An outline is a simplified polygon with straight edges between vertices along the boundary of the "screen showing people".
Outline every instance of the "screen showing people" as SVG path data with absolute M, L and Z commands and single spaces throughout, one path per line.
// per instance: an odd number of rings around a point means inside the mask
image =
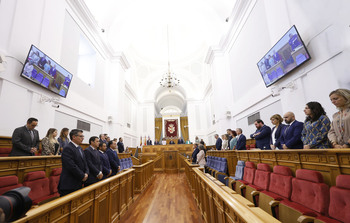
M 295 26 L 292 26 L 288 31 L 274 46 L 257 64 L 265 84 L 267 88 L 274 83 L 279 80 L 288 73 L 305 62 L 311 58 L 302 40 L 299 35 L 297 30 Z
M 30 49 L 27 57 L 22 71 L 21 76 L 37 84 L 38 84 L 63 97 L 67 96 L 68 91 L 72 78 L 72 74 L 70 73 L 57 63 L 33 45 L 32 45 Z

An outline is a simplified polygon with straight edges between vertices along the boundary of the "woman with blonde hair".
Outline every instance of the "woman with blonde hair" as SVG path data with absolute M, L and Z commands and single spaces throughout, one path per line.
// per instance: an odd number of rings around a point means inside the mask
M 346 89 L 339 89 L 332 91 L 329 95 L 331 101 L 336 107 L 339 111 L 333 115 L 333 119 L 330 130 L 328 133 L 328 138 L 334 148 L 350 148 L 350 90 Z
M 223 134 L 222 137 L 222 146 L 221 150 L 227 150 L 229 145 L 228 144 L 228 134 Z
M 279 114 L 274 114 L 276 115 L 271 116 L 270 121 L 271 119 L 271 122 L 274 126 L 271 131 L 270 144 L 271 149 L 273 150 L 277 149 L 276 150 L 282 149 L 282 146 L 280 142 L 285 126 L 283 123 L 282 125 L 283 119 Z
M 45 138 L 42 139 L 42 155 L 56 155 L 58 151 L 59 145 L 58 141 L 57 141 L 56 137 L 58 133 L 57 134 L 57 129 L 53 128 L 50 128 L 47 133 Z

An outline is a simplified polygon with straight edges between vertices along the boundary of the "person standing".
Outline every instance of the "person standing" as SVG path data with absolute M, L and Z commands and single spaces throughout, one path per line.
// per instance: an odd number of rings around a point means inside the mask
M 331 128 L 328 134 L 328 137 L 334 148 L 350 148 L 350 90 L 346 89 L 338 89 L 333 91 L 329 95 L 331 101 L 336 107 L 339 111 L 333 115 L 333 120 L 331 124 Z
M 57 129 L 53 128 L 50 128 L 47 133 L 46 135 L 47 136 L 42 139 L 42 155 L 55 155 L 58 153 L 59 147 L 59 143 L 56 138 L 57 134 L 58 134 Z
M 270 139 L 270 146 L 272 150 L 277 150 L 282 149 L 282 146 L 280 142 L 285 125 L 283 123 L 282 125 L 283 119 L 279 114 L 274 114 L 276 115 L 271 116 L 270 121 L 271 119 L 271 123 L 275 126 L 272 129 L 272 131 Z
M 105 179 L 109 177 L 112 173 L 112 171 L 109 160 L 107 153 L 106 155 L 107 146 L 105 142 L 101 142 L 99 146 L 100 158 L 102 166 L 103 179 Z
M 85 156 L 83 151 L 80 145 L 84 138 L 83 131 L 78 129 L 74 129 L 69 133 L 71 141 L 63 150 L 61 158 L 62 160 L 62 171 L 59 182 L 58 187 L 58 191 L 60 196 L 64 196 L 82 188 L 83 183 L 87 180 L 89 175 L 89 171 Z
M 223 134 L 222 137 L 222 146 L 221 150 L 227 150 L 229 148 L 228 139 L 228 134 Z
M 241 128 L 237 128 L 236 131 L 237 135 L 236 139 L 237 137 L 237 142 L 235 150 L 246 150 L 246 139 L 245 135 L 242 134 L 242 130 Z
M 204 167 L 206 165 L 205 154 L 205 148 L 204 146 L 200 144 L 199 146 L 199 150 L 200 150 L 198 154 L 197 155 L 197 163 L 202 167 Z
M 57 140 L 58 140 L 58 141 L 60 145 L 60 149 L 59 154 L 61 154 L 63 150 L 63 149 L 67 144 L 68 146 L 69 140 L 68 138 L 69 130 L 68 128 L 63 128 L 60 133 L 60 135 Z
M 308 102 L 305 107 L 304 112 L 306 116 L 306 119 L 304 123 L 304 127 L 302 133 L 302 141 L 304 145 L 304 149 L 319 148 L 329 148 L 329 145 L 327 135 L 330 129 L 330 121 L 325 112 L 321 104 L 317 102 Z
M 261 119 L 257 119 L 254 124 L 257 129 L 255 133 L 251 134 L 250 137 L 256 140 L 256 147 L 261 149 L 262 150 L 271 150 L 270 145 L 271 128 L 268 126 L 264 125 L 264 123 Z
M 38 124 L 38 120 L 35 118 L 29 118 L 26 125 L 15 129 L 12 135 L 12 149 L 9 155 L 10 156 L 33 156 L 39 149 L 39 145 L 40 141 L 39 137 L 39 133 L 35 128 Z
M 198 145 L 196 142 L 193 146 L 193 152 L 191 156 L 192 162 L 192 163 L 196 163 L 197 161 L 197 155 L 199 152 Z
M 237 139 L 238 141 L 237 136 L 237 132 L 234 130 L 230 130 L 229 133 L 230 131 L 231 140 L 229 142 L 229 149 L 231 150 L 235 150 L 237 143 Z
M 107 156 L 108 156 L 112 171 L 112 175 L 116 175 L 117 173 L 120 169 L 120 161 L 118 157 L 117 152 L 115 150 L 117 149 L 117 145 L 115 141 L 110 141 L 107 146 L 108 147 L 106 151 Z
M 102 167 L 99 152 L 97 151 L 99 144 L 99 138 L 96 136 L 92 136 L 89 140 L 89 142 L 90 146 L 84 150 L 84 154 L 86 158 L 87 163 L 89 170 L 89 174 L 88 178 L 84 184 L 84 186 L 88 186 L 97 182 L 102 179 L 103 175 L 102 171 Z
M 125 149 L 124 150 L 123 138 L 121 137 L 120 136 L 119 141 L 117 144 L 119 153 L 123 153 Z
M 148 135 L 148 139 L 146 143 L 148 145 L 152 145 L 152 141 Z M 119 147 L 118 148 L 119 150 Z
M 287 112 L 284 116 L 285 123 L 287 124 L 282 134 L 281 140 L 281 144 L 283 149 L 303 149 L 303 144 L 301 140 L 301 133 L 303 129 L 303 123 L 296 120 L 295 121 L 295 116 L 293 112 Z
M 216 134 L 214 136 L 216 140 L 216 145 L 215 143 L 216 149 L 217 150 L 221 150 L 222 146 L 222 139 L 218 136 L 220 135 Z

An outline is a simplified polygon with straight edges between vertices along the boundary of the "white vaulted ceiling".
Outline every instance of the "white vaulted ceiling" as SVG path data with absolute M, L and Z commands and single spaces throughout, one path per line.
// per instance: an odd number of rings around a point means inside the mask
M 208 75 L 205 67 L 204 60 L 210 46 L 218 45 L 222 37 L 228 29 L 228 24 L 225 20 L 229 17 L 237 0 L 126 0 L 83 0 L 98 24 L 99 28 L 104 30 L 104 38 L 112 48 L 113 52 L 124 52 L 131 64 L 131 75 L 135 76 L 131 80 L 138 91 L 136 94 L 146 100 L 154 100 L 161 108 L 164 104 L 178 106 L 183 105 L 178 109 L 183 110 L 186 104 L 186 98 L 196 98 L 201 97 L 199 91 L 205 88 L 204 81 Z M 176 73 L 181 82 L 182 89 L 178 95 L 185 95 L 185 98 L 178 97 L 176 93 L 179 90 L 175 89 L 171 91 L 159 91 L 159 81 L 162 75 L 166 72 L 168 59 L 170 60 L 172 71 Z M 167 34 L 167 27 L 169 31 L 169 59 L 168 57 Z M 162 95 L 155 95 L 156 92 L 162 92 Z

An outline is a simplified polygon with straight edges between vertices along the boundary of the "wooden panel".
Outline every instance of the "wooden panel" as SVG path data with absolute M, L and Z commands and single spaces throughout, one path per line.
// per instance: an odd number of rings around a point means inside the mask
M 123 213 L 120 208 L 120 203 L 126 210 L 129 200 L 133 201 L 133 185 L 134 171 L 133 169 L 129 169 L 114 176 L 72 193 L 32 209 L 27 212 L 26 216 L 16 221 L 17 223 L 22 222 L 83 222 L 94 222 L 98 223 L 103 222 L 118 222 Z M 120 187 L 120 183 L 124 184 L 125 186 Z M 124 188 L 122 192 L 120 188 Z M 130 188 L 126 188 L 128 185 Z
M 22 157 L 0 157 L 0 177 L 3 176 L 15 175 L 18 176 L 19 183 L 22 183 L 26 174 L 29 172 L 38 171 L 45 171 L 46 177 L 50 176 L 52 169 L 59 168 L 62 166 L 61 161 L 61 156 L 24 156 Z
M 252 207 L 241 203 L 237 197 L 240 196 L 243 200 L 244 198 L 237 194 L 232 194 L 226 193 L 224 189 L 216 184 L 208 178 L 206 176 L 199 168 L 192 168 L 194 177 L 196 180 L 196 190 L 199 190 L 199 193 L 195 193 L 196 200 L 201 212 L 205 222 L 212 222 L 216 223 L 227 222 L 268 222 L 270 223 L 279 222 L 279 221 L 261 209 L 257 207 Z

